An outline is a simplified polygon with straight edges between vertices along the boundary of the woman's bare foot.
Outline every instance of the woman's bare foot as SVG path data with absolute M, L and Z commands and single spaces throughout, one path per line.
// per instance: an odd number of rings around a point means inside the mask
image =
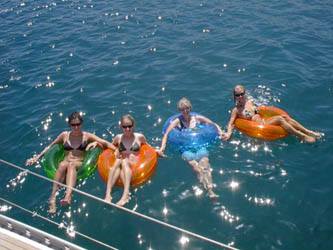
M 208 194 L 211 199 L 216 198 L 218 198 L 220 196 L 218 195 L 211 190 L 208 192 Z
M 218 195 L 215 193 L 214 194 L 213 187 L 214 187 L 212 183 L 211 183 L 207 185 L 208 194 L 211 199 L 217 198 L 220 196 Z
M 124 206 L 129 200 L 130 197 L 128 196 L 124 197 L 122 197 L 116 204 L 120 206 Z
M 323 136 L 323 134 L 318 132 L 310 131 L 310 135 L 313 137 L 315 137 L 319 138 Z
M 56 199 L 50 199 L 49 202 L 49 208 L 48 212 L 52 214 L 56 213 Z
M 61 206 L 69 206 L 71 203 L 71 196 L 70 198 L 66 197 L 64 199 L 60 201 Z
M 70 204 L 70 202 L 66 200 L 61 200 L 60 202 L 61 206 L 69 206 Z
M 314 140 L 316 139 L 310 136 L 303 136 L 305 137 L 301 140 L 305 140 L 303 141 L 310 143 L 315 143 L 316 140 Z
M 110 194 L 108 194 L 106 195 L 104 200 L 106 201 L 104 202 L 111 203 L 112 198 Z

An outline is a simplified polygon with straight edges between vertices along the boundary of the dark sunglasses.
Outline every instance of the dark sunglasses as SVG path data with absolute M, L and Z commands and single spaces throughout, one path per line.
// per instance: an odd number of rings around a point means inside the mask
M 236 97 L 240 97 L 245 95 L 245 92 L 241 92 L 243 93 L 235 94 L 233 95 Z
M 128 128 L 132 128 L 134 126 L 132 125 L 124 125 L 121 127 L 125 129 Z
M 182 112 L 186 110 L 190 110 L 190 107 L 186 107 L 179 110 Z
M 73 127 L 77 127 L 81 125 L 81 123 L 71 123 L 70 126 Z

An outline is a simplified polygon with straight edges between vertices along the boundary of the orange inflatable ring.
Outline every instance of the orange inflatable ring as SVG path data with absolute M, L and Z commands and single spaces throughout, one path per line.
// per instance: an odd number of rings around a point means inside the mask
M 132 176 L 131 187 L 142 183 L 148 179 L 152 175 L 155 170 L 157 163 L 157 154 L 154 149 L 147 145 L 142 145 L 139 154 L 139 159 L 138 163 L 131 168 L 132 172 Z M 115 158 L 114 151 L 110 149 L 107 149 L 99 156 L 98 161 L 98 170 L 101 177 L 105 182 L 107 182 L 110 169 L 112 168 L 115 162 Z M 115 185 L 119 186 L 123 186 L 123 184 L 119 177 L 119 179 Z
M 290 135 L 285 129 L 278 125 L 270 125 L 252 121 L 247 119 L 241 118 L 236 118 L 234 124 L 237 129 L 243 133 L 249 136 L 261 139 L 272 140 L 280 139 L 284 137 Z M 266 119 L 275 116 L 282 115 L 290 117 L 286 112 L 278 108 L 269 106 L 264 106 L 262 107 L 258 107 L 259 113 L 262 119 Z

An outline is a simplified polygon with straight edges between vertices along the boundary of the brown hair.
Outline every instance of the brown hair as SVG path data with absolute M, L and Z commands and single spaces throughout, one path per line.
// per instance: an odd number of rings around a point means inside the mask
M 73 112 L 72 114 L 68 116 L 68 120 L 69 126 L 73 120 L 78 119 L 82 125 L 83 121 L 83 119 L 79 112 Z

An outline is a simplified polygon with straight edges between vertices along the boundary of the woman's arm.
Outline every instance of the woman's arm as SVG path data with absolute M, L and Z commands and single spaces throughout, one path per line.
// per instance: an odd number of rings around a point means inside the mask
M 53 142 L 43 149 L 43 151 L 38 155 L 29 159 L 27 159 L 25 164 L 26 166 L 31 165 L 32 165 L 38 161 L 45 153 L 48 149 L 49 149 L 54 145 L 58 143 L 63 142 L 65 138 L 67 132 L 65 131 L 63 131 Z
M 121 155 L 117 146 L 120 144 L 121 134 L 117 134 L 114 138 L 111 144 L 117 149 L 114 150 L 115 154 L 115 155 L 117 159 L 121 159 Z
M 210 123 L 216 126 L 216 127 L 218 131 L 219 137 L 221 140 L 224 135 L 224 133 L 220 126 L 216 123 L 205 117 L 199 115 L 195 117 L 201 122 L 208 123 Z
M 152 148 L 153 148 L 147 141 L 144 135 L 143 134 L 139 134 L 139 138 L 141 146 L 142 145 L 147 145 Z M 160 150 L 156 150 L 155 148 L 155 151 L 159 157 L 163 157 L 165 156 L 163 152 L 160 152 Z
M 141 145 L 144 144 L 149 145 L 150 146 L 147 141 L 144 135 L 140 133 L 138 133 L 139 139 Z
M 179 119 L 175 119 L 172 123 L 171 122 L 165 133 L 162 139 L 162 142 L 159 150 L 156 151 L 159 156 L 163 157 L 165 156 L 164 154 L 164 150 L 165 150 L 168 138 L 168 136 L 169 132 L 177 126 L 179 125 Z
M 112 142 L 112 145 L 116 147 L 117 146 L 120 144 L 121 134 L 117 134 L 114 138 Z
M 237 109 L 235 108 L 233 108 L 228 125 L 228 130 L 226 135 L 225 133 L 224 139 L 225 141 L 229 140 L 232 134 L 233 126 L 234 122 L 237 117 Z
M 87 150 L 88 150 L 97 146 L 98 145 L 102 145 L 103 148 L 109 148 L 113 150 L 116 150 L 116 147 L 111 143 L 91 133 L 87 132 L 86 131 L 87 135 L 87 141 L 89 142 L 93 142 L 88 145 Z

